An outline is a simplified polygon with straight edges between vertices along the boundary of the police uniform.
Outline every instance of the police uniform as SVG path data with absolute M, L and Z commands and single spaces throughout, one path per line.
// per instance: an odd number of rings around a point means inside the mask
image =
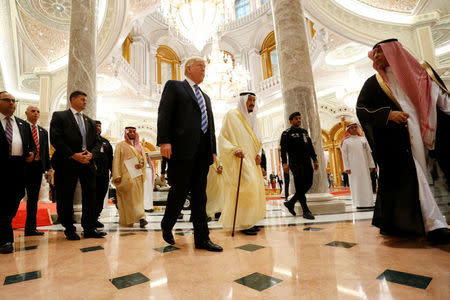
M 113 149 L 108 140 L 104 138 L 99 135 L 101 146 L 98 150 L 93 152 L 93 158 L 97 168 L 96 171 L 96 213 L 97 219 L 99 218 L 103 208 L 104 203 L 104 199 L 108 191 L 110 178 L 110 172 L 112 172 Z M 95 224 L 100 227 L 104 227 L 98 222 Z
M 282 133 L 280 144 L 281 148 L 281 156 L 283 164 L 288 163 L 287 158 L 287 154 L 289 157 L 289 168 L 293 175 L 296 192 L 292 199 L 284 203 L 291 213 L 295 215 L 295 213 L 293 209 L 296 201 L 300 201 L 303 211 L 305 217 L 305 212 L 310 213 L 309 209 L 306 203 L 306 198 L 305 193 L 309 190 L 312 185 L 314 171 L 312 166 L 311 159 L 315 162 L 318 160 L 310 138 L 307 131 L 302 128 L 297 128 L 291 127 Z

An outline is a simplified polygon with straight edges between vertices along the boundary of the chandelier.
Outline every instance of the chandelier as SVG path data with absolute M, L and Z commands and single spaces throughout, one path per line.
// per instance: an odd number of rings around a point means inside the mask
M 215 100 L 230 100 L 238 94 L 247 88 L 248 81 L 250 78 L 248 71 L 240 64 L 234 64 L 232 57 L 225 52 L 219 50 L 218 39 L 216 35 L 213 39 L 212 49 L 206 63 L 205 77 L 202 86 L 210 97 Z
M 233 13 L 234 5 L 234 0 L 161 0 L 161 10 L 167 20 L 170 29 L 174 29 L 178 33 L 182 34 L 186 38 L 200 51 L 201 51 L 206 43 L 220 28 L 224 24 L 230 21 Z

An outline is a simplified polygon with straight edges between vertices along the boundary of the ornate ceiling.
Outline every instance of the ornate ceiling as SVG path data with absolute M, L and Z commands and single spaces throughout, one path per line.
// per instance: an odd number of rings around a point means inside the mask
M 413 12 L 414 9 L 421 0 L 356 0 L 370 6 L 381 9 L 391 11 L 403 13 L 409 13 Z

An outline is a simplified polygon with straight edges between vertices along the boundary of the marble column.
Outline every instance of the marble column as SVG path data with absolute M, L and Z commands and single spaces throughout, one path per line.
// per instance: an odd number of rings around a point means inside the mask
M 97 92 L 96 88 L 97 46 L 96 9 L 96 5 L 97 1 L 87 0 L 72 1 L 70 33 L 69 55 L 67 87 L 67 97 L 68 107 L 70 107 L 70 101 L 69 97 L 72 92 L 78 90 L 87 93 L 87 104 L 86 108 L 83 112 L 92 119 L 96 120 Z M 78 180 L 74 198 L 74 216 L 78 223 L 81 219 L 81 187 Z
M 96 1 L 88 0 L 72 1 L 70 33 L 69 56 L 68 70 L 67 93 L 67 98 L 74 90 L 79 90 L 85 92 L 88 96 L 88 102 L 84 113 L 93 119 L 96 119 L 96 92 L 97 42 L 96 13 Z M 71 104 L 68 98 L 68 106 Z
M 314 83 L 305 27 L 305 20 L 301 0 L 271 0 L 275 32 L 276 44 L 281 78 L 285 120 L 288 126 L 288 116 L 295 111 L 299 111 L 302 115 L 302 127 L 309 131 L 317 156 L 319 163 L 319 170 L 315 171 L 313 185 L 309 192 L 318 193 L 323 193 L 328 192 L 328 187 L 324 153 L 323 150 L 321 128 L 319 118 L 317 101 L 315 93 Z
M 49 72 L 42 71 L 38 71 L 36 74 L 40 81 L 40 99 L 39 103 L 40 111 L 40 118 L 39 122 L 41 126 L 48 129 L 49 127 L 51 115 L 50 114 L 50 98 L 52 85 L 51 76 Z

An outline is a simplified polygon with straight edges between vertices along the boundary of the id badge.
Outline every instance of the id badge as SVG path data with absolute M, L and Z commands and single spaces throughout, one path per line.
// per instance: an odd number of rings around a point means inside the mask
M 104 147 L 102 145 L 100 151 L 102 153 L 104 153 Z

